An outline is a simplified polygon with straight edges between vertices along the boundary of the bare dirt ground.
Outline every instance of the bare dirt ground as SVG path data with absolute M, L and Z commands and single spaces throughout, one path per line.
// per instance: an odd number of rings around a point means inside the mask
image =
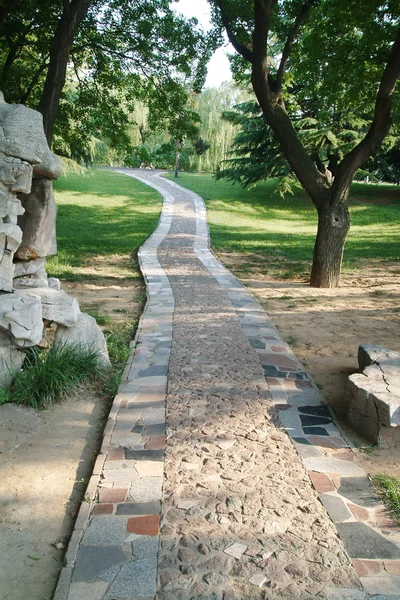
M 1 469 L 0 492 L 0 600 L 48 600 L 52 597 L 63 562 L 65 550 L 101 441 L 103 426 L 107 419 L 110 402 L 87 386 L 83 386 L 63 404 L 39 412 L 9 404 L 0 407 L 0 437 Z M 143 287 L 140 281 L 129 281 L 103 277 L 89 282 L 63 282 L 63 289 L 78 300 L 82 309 L 116 321 L 136 318 L 141 305 Z
M 316 289 L 303 282 L 278 280 L 268 275 L 268 265 L 248 267 L 251 261 L 240 256 L 221 253 L 219 257 L 257 297 L 285 340 L 290 344 L 298 358 L 302 361 L 334 411 L 341 427 L 358 448 L 359 460 L 365 470 L 370 474 L 383 473 L 400 477 L 400 429 L 386 428 L 383 437 L 383 445 L 379 448 L 370 448 L 369 443 L 346 426 L 345 418 L 348 402 L 346 390 L 348 375 L 358 370 L 357 354 L 359 343 L 371 343 L 380 344 L 400 352 L 400 269 L 397 263 L 373 263 L 365 261 L 354 273 L 343 274 L 340 289 Z M 244 275 L 241 269 L 244 263 L 249 271 Z

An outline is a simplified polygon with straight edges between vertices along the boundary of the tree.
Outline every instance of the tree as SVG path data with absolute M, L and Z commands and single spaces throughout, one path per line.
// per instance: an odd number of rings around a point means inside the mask
M 121 110 L 127 119 L 136 99 L 154 103 L 156 98 L 169 101 L 169 96 L 173 99 L 175 82 L 179 75 L 191 75 L 197 86 L 201 86 L 205 76 L 205 66 L 215 43 L 212 36 L 205 36 L 195 20 L 186 20 L 171 9 L 167 0 L 93 0 L 27 0 L 10 13 L 5 24 L 0 29 L 0 63 L 3 69 L 2 85 L 7 101 L 23 101 L 42 112 L 48 139 L 52 140 L 56 116 L 62 103 L 64 112 L 61 116 L 64 132 L 72 114 L 86 109 L 92 116 L 91 123 L 99 119 L 94 115 L 98 106 L 105 112 L 104 122 L 115 125 L 121 123 Z M 63 102 L 66 78 L 69 84 L 68 95 L 74 99 L 73 108 Z M 85 128 L 80 120 L 81 134 Z
M 209 0 L 213 8 L 215 21 L 225 28 L 230 41 L 242 60 L 250 65 L 252 85 L 265 121 L 274 133 L 281 150 L 299 181 L 310 197 L 318 213 L 318 226 L 310 284 L 316 287 L 337 287 L 339 280 L 344 246 L 350 224 L 347 202 L 350 185 L 357 171 L 380 146 L 390 128 L 392 96 L 400 73 L 400 50 L 399 7 L 393 2 L 365 1 L 361 10 L 357 3 L 349 3 L 343 0 L 283 0 L 249 0 L 244 3 L 237 0 Z M 364 136 L 339 162 L 333 175 L 324 160 L 310 155 L 296 130 L 285 106 L 288 86 L 292 88 L 294 97 L 308 102 L 311 112 L 314 98 L 322 94 L 326 100 L 325 107 L 332 115 L 343 107 L 344 101 L 355 98 L 357 91 L 361 99 L 374 97 L 373 117 Z M 312 66 L 306 79 L 306 68 L 299 68 L 305 55 L 307 66 Z M 342 63 L 334 63 L 338 56 Z

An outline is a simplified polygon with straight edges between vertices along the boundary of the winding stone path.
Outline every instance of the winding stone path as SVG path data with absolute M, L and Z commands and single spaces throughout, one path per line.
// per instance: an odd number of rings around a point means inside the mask
M 59 600 L 225 600 L 332 599 L 400 598 L 400 536 L 333 421 L 315 385 L 253 297 L 210 252 L 204 205 L 199 197 L 152 172 L 124 170 L 162 192 L 165 206 L 158 228 L 138 254 L 147 285 L 148 301 L 132 346 L 132 354 L 108 422 L 103 445 L 69 548 L 66 561 L 54 599 Z

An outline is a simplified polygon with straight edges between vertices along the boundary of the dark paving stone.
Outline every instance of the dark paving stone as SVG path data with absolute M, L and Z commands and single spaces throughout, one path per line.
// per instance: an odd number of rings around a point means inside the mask
M 105 546 L 101 547 L 95 546 L 81 546 L 79 550 L 72 578 L 72 582 L 84 582 L 92 580 L 104 571 L 114 566 L 127 562 L 127 557 L 120 547 L 110 546 Z
M 338 490 L 340 494 L 353 502 L 353 503 L 363 507 L 372 507 L 381 504 L 381 501 L 377 495 L 375 490 L 371 483 L 367 477 L 342 477 L 340 481 L 341 484 Z
M 155 424 L 146 426 L 143 435 L 145 437 L 161 436 L 165 435 L 166 432 L 165 423 L 158 423 L 160 424 Z
M 308 406 L 303 406 L 298 408 L 299 412 L 304 414 L 317 416 L 322 417 L 326 417 L 330 419 L 331 419 L 331 415 L 328 408 L 327 407 L 323 405 L 317 406 L 310 406 L 306 405 Z
M 274 366 L 266 366 L 262 365 L 262 366 L 265 376 L 270 376 L 274 377 L 277 376 L 277 372 L 278 372 L 277 368 Z
M 150 515 L 159 514 L 161 511 L 161 504 L 158 500 L 154 502 L 138 503 L 130 503 L 118 504 L 116 514 L 119 515 Z
M 287 374 L 287 378 L 299 380 L 303 380 L 307 379 L 307 377 L 305 373 L 299 372 L 288 372 Z
M 308 426 L 308 427 L 312 426 L 325 425 L 329 424 L 333 421 L 329 418 L 314 416 L 306 415 L 302 414 L 301 416 L 300 414 L 300 419 L 303 426 Z
M 142 425 L 136 425 L 132 428 L 131 432 L 140 434 L 141 436 L 145 427 Z
M 125 456 L 127 460 L 133 460 L 140 461 L 144 460 L 155 461 L 164 461 L 164 451 L 160 450 L 135 450 L 125 449 Z
M 163 376 L 166 376 L 168 373 L 168 366 L 164 365 L 156 365 L 147 368 L 142 371 L 139 372 L 138 375 L 139 378 L 144 377 Z
M 312 445 L 312 444 L 307 438 L 299 437 L 294 437 L 293 439 L 296 443 L 301 444 L 308 445 Z
M 337 523 L 337 529 L 347 551 L 351 558 L 368 559 L 400 559 L 400 547 L 387 539 L 363 523 Z
M 319 497 L 321 501 L 331 518 L 334 523 L 341 523 L 348 520 L 352 515 L 347 507 L 341 498 L 327 494 L 322 493 Z
M 305 435 L 327 436 L 329 436 L 329 434 L 325 428 L 319 427 L 303 427 L 303 431 Z
M 266 345 L 266 343 L 257 338 L 249 338 L 249 340 L 253 348 L 258 349 L 265 349 Z

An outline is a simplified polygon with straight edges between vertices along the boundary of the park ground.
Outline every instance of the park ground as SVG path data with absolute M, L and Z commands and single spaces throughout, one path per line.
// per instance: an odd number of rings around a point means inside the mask
M 358 448 L 359 459 L 366 472 L 398 475 L 400 471 L 400 437 L 396 431 L 385 437 L 383 448 L 374 448 L 345 426 L 347 376 L 357 370 L 357 350 L 359 343 L 378 343 L 399 351 L 400 287 L 400 231 L 399 218 L 400 190 L 392 186 L 354 185 L 351 199 L 352 227 L 347 245 L 341 287 L 337 289 L 313 289 L 307 283 L 316 226 L 314 210 L 303 193 L 283 200 L 273 192 L 273 183 L 264 184 L 248 192 L 225 182 L 215 182 L 210 175 L 183 174 L 178 181 L 202 195 L 207 204 L 212 246 L 221 261 L 255 294 L 283 336 L 309 371 L 335 411 L 340 424 Z M 7 524 L 5 536 L 9 567 L 20 564 L 13 572 L 13 589 L 2 589 L 6 599 L 50 598 L 62 563 L 64 549 L 98 448 L 111 397 L 83 385 L 67 402 L 40 413 L 27 427 L 1 433 L 0 441 L 3 445 L 3 479 L 10 491 L 10 503 L 6 505 L 5 520 Z M 155 227 L 161 205 L 158 195 L 129 178 L 105 171 L 69 175 L 56 183 L 56 197 L 59 207 L 58 230 L 59 253 L 48 264 L 49 274 L 60 277 L 64 290 L 78 299 L 83 310 L 93 315 L 108 335 L 117 327 L 134 328 L 143 305 L 145 294 L 134 253 Z M 11 546 L 11 539 L 19 542 Z

